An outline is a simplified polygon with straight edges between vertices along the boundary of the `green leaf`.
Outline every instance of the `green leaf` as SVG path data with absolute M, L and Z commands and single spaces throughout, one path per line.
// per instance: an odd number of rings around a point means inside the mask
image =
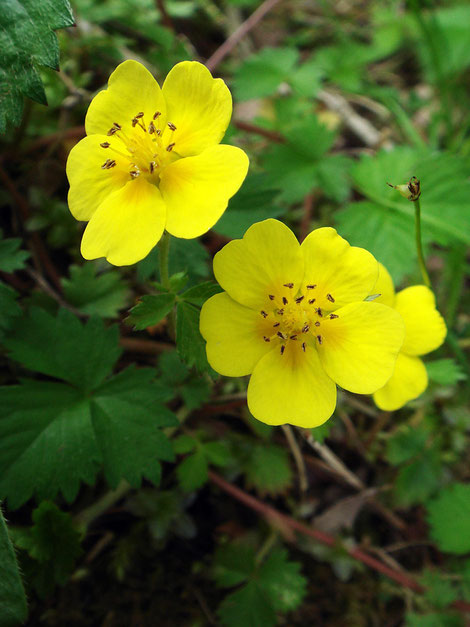
M 170 276 L 183 272 L 187 274 L 191 284 L 197 283 L 209 276 L 209 268 L 208 263 L 209 257 L 209 253 L 199 240 L 195 239 L 189 240 L 173 238 L 171 240 L 169 259 L 169 270 Z M 159 266 L 158 253 L 158 247 L 155 247 L 148 256 L 137 265 L 137 274 L 140 281 L 145 282 L 152 277 L 159 277 L 158 270 Z
M 208 461 L 206 456 L 200 447 L 195 453 L 187 456 L 178 466 L 176 470 L 177 475 L 182 488 L 186 492 L 190 492 L 197 489 L 207 482 L 208 478 Z
M 435 449 L 428 449 L 420 456 L 407 466 L 400 468 L 395 483 L 395 495 L 398 503 L 402 506 L 409 506 L 418 503 L 423 503 L 427 501 L 439 487 L 442 476 L 442 466 L 440 450 Z
M 176 336 L 178 352 L 184 362 L 190 366 L 194 365 L 199 372 L 208 371 L 210 367 L 207 361 L 204 338 L 203 340 L 199 330 L 199 324 L 200 310 L 189 303 L 180 300 L 177 305 L 177 331 Z
M 245 542 L 239 541 L 221 545 L 217 550 L 214 556 L 214 565 L 213 576 L 218 586 L 223 587 L 232 587 L 246 581 L 251 575 L 256 568 L 255 553 L 252 547 Z
M 7 497 L 11 508 L 17 508 L 34 494 L 39 499 L 54 498 L 60 490 L 69 503 L 76 497 L 81 481 L 92 483 L 102 462 L 106 478 L 114 487 L 122 477 L 136 487 L 143 477 L 157 483 L 160 476 L 159 460 L 173 460 L 171 444 L 159 428 L 166 426 L 174 426 L 178 424 L 174 416 L 162 405 L 170 394 L 152 381 L 154 370 L 129 368 L 108 381 L 91 395 L 60 383 L 26 380 L 19 385 L 0 388 L 0 494 Z
M 135 330 L 141 330 L 156 324 L 168 315 L 173 308 L 176 298 L 174 294 L 145 295 L 141 297 L 137 305 L 130 310 L 129 315 L 126 320 L 128 324 L 133 325 Z
M 266 594 L 256 581 L 250 581 L 249 583 L 226 597 L 218 608 L 218 613 L 221 623 L 225 627 L 271 627 L 277 624 L 277 620 L 275 611 Z
M 17 292 L 7 285 L 0 281 L 0 340 L 1 340 L 5 331 L 9 328 L 14 318 L 18 317 L 21 313 L 21 309 L 17 303 L 16 300 L 18 296 Z
M 292 471 L 289 462 L 289 456 L 285 449 L 274 444 L 260 443 L 254 446 L 249 457 L 244 466 L 247 482 L 263 493 L 277 494 L 283 492 L 291 485 L 292 479 Z
M 27 96 L 43 104 L 47 104 L 43 86 L 36 68 L 37 65 L 44 65 L 58 70 L 59 56 L 57 38 L 53 30 L 73 25 L 74 21 L 68 0 L 8 0 L 3 0 L 0 15 L 0 132 L 4 132 L 8 122 L 16 126 L 20 122 L 23 106 L 23 96 Z
M 286 550 L 281 548 L 275 548 L 259 569 L 257 575 L 259 582 L 263 589 L 269 597 L 273 606 L 276 610 L 284 612 L 291 611 L 300 606 L 306 593 L 307 579 L 300 574 L 301 565 L 297 562 L 288 561 L 288 554 Z
M 430 429 L 425 425 L 419 425 L 418 427 L 407 425 L 402 427 L 389 438 L 387 442 L 387 452 L 386 456 L 388 461 L 394 465 L 398 465 L 413 458 L 421 453 L 424 449 L 427 441 L 430 435 Z
M 430 604 L 439 609 L 443 609 L 449 606 L 452 602 L 456 600 L 458 596 L 457 590 L 451 581 L 443 577 L 440 573 L 426 569 L 419 581 L 426 587 L 425 596 Z
M 16 321 L 4 343 L 11 353 L 11 357 L 27 368 L 68 382 L 85 391 L 91 390 L 99 386 L 110 373 L 121 352 L 118 343 L 118 327 L 105 328 L 102 319 L 93 316 L 84 325 L 69 310 L 61 309 L 56 318 L 39 308 L 32 308 L 28 316 Z
M 405 627 L 465 627 L 465 624 L 461 616 L 456 613 L 431 613 L 425 614 L 407 613 Z
M 464 554 L 470 551 L 470 535 L 469 531 L 470 509 L 470 485 L 455 483 L 443 489 L 435 499 L 427 504 L 428 514 L 428 519 L 431 529 L 431 536 L 441 550 L 445 552 L 457 554 Z
M 7 527 L 1 509 L 0 510 L 0 605 L 1 609 L 0 618 L 0 627 L 16 627 L 20 624 L 24 623 L 27 617 L 27 606 L 25 594 L 20 574 L 13 547 L 9 538 Z
M 25 265 L 25 260 L 30 256 L 30 252 L 19 249 L 23 241 L 19 238 L 9 238 L 7 239 L 0 239 L 0 265 L 0 271 L 11 273 L 17 270 L 23 269 Z M 2 232 L 0 229 L 0 238 L 1 238 Z
M 65 298 L 69 303 L 82 312 L 91 315 L 96 314 L 103 318 L 114 318 L 120 310 L 126 306 L 129 294 L 127 284 L 123 282 L 118 272 L 111 270 L 98 274 L 95 265 L 89 262 L 82 266 L 71 265 L 70 270 L 70 278 L 61 279 Z
M 206 281 L 189 289 L 178 297 L 194 305 L 201 307 L 208 298 L 222 291 L 222 288 L 216 283 L 212 281 Z
M 442 359 L 426 362 L 426 368 L 430 379 L 436 383 L 442 385 L 449 386 L 457 384 L 458 382 L 467 379 L 466 375 L 462 370 L 460 365 L 456 363 L 453 359 L 448 358 L 446 359 Z
M 43 596 L 53 590 L 54 584 L 64 585 L 73 570 L 77 558 L 81 555 L 80 534 L 74 523 L 70 514 L 61 511 L 55 504 L 46 501 L 40 504 L 33 512 L 33 526 L 28 529 L 16 529 L 14 537 L 16 546 L 26 551 L 32 560 L 40 564 L 34 569 L 33 580 L 34 585 Z
M 265 47 L 259 53 L 252 55 L 236 70 L 233 85 L 236 97 L 240 101 L 269 96 L 274 93 L 281 83 L 288 80 L 298 61 L 299 55 L 298 51 L 294 48 L 275 48 Z

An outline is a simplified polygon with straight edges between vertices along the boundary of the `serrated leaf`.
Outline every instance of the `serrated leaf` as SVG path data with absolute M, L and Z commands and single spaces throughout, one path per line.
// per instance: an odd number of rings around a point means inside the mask
M 187 273 L 190 283 L 196 283 L 208 277 L 209 273 L 209 264 L 208 266 L 209 254 L 205 247 L 196 239 L 188 240 L 176 238 L 172 238 L 170 247 L 169 258 L 169 272 L 171 277 L 180 272 Z M 140 281 L 145 282 L 152 277 L 158 277 L 158 270 L 159 266 L 158 255 L 158 247 L 155 247 L 146 258 L 137 264 L 137 273 Z
M 423 614 L 411 613 L 407 613 L 405 627 L 465 627 L 465 624 L 461 616 L 455 613 L 439 613 L 434 613 Z
M 244 582 L 251 576 L 256 567 L 255 552 L 252 547 L 245 542 L 234 542 L 219 546 L 214 556 L 214 565 L 213 576 L 218 586 L 223 587 L 231 587 Z
M 464 554 L 470 551 L 470 535 L 469 531 L 470 509 L 470 485 L 455 483 L 443 489 L 436 498 L 427 504 L 428 519 L 431 529 L 431 536 L 441 550 L 449 553 Z
M 428 362 L 425 363 L 429 378 L 433 381 L 441 385 L 454 385 L 466 379 L 466 375 L 462 370 L 459 364 L 458 364 L 452 359 L 449 358 L 445 359 L 441 359 Z
M 110 270 L 97 275 L 95 264 L 87 263 L 82 266 L 71 266 L 69 270 L 71 277 L 62 279 L 64 295 L 68 303 L 84 313 L 91 315 L 96 314 L 103 318 L 115 318 L 119 310 L 125 307 L 129 293 L 127 285 L 116 271 Z
M 220 605 L 217 612 L 224 627 L 271 627 L 277 624 L 277 620 L 275 611 L 264 592 L 256 581 L 251 581 L 235 592 L 227 596 Z
M 128 324 L 133 325 L 135 330 L 142 330 L 156 324 L 166 317 L 173 308 L 175 301 L 175 294 L 170 294 L 147 295 L 141 297 L 138 304 L 129 311 L 129 315 L 126 320 Z
M 212 281 L 207 281 L 193 287 L 189 289 L 178 297 L 194 305 L 201 307 L 207 299 L 216 294 L 222 291 L 221 287 L 216 283 Z
M 440 451 L 436 449 L 427 449 L 420 456 L 408 465 L 400 468 L 395 481 L 395 495 L 398 503 L 402 506 L 409 506 L 418 503 L 424 503 L 432 496 L 439 487 L 442 474 L 442 465 Z
M 199 324 L 200 310 L 189 303 L 179 301 L 177 305 L 177 328 L 176 339 L 178 352 L 184 362 L 190 366 L 194 365 L 199 372 L 207 371 L 210 368 L 206 356 L 205 343 L 199 331 Z
M 98 387 L 110 373 L 121 352 L 118 343 L 118 327 L 105 328 L 101 318 L 92 317 L 84 325 L 72 313 L 65 309 L 60 309 L 56 318 L 41 309 L 33 308 L 27 316 L 17 320 L 4 343 L 13 358 L 27 368 L 68 382 L 83 390 L 88 391 Z
M 444 609 L 457 599 L 458 595 L 457 590 L 451 581 L 443 577 L 440 573 L 430 570 L 426 570 L 421 577 L 420 582 L 426 587 L 425 596 L 430 604 L 439 609 Z
M 252 55 L 236 70 L 233 83 L 236 96 L 239 101 L 269 96 L 274 93 L 280 84 L 289 78 L 294 68 L 298 61 L 299 54 L 296 48 L 275 48 L 265 47 L 259 53 Z
M 182 489 L 186 492 L 190 492 L 199 488 L 207 482 L 208 478 L 208 460 L 202 449 L 198 448 L 195 453 L 187 456 L 177 467 L 176 472 Z
M 21 309 L 17 303 L 16 300 L 18 296 L 17 292 L 7 285 L 0 281 L 0 340 L 3 336 L 3 333 L 9 328 L 14 318 L 18 317 L 21 313 Z
M 301 603 L 306 593 L 307 579 L 300 574 L 301 565 L 297 562 L 289 561 L 287 550 L 280 548 L 275 548 L 259 569 L 257 575 L 260 585 L 269 597 L 273 606 L 276 610 L 285 612 L 295 610 Z
M 17 270 L 24 268 L 26 259 L 30 256 L 30 252 L 19 249 L 23 241 L 19 238 L 9 238 L 5 239 L 0 239 L 0 271 L 11 273 Z M 0 238 L 2 234 L 0 229 Z
M 281 447 L 273 444 L 261 443 L 253 447 L 249 458 L 244 466 L 247 482 L 263 493 L 267 493 L 276 494 L 282 492 L 288 488 L 292 481 L 292 473 L 287 452 Z
M 386 456 L 388 461 L 392 464 L 397 465 L 409 460 L 421 453 L 424 449 L 430 434 L 429 430 L 424 424 L 417 427 L 413 427 L 406 425 L 399 430 L 387 440 L 387 451 Z
M 197 445 L 197 440 L 194 438 L 186 434 L 182 434 L 172 440 L 173 448 L 175 454 L 185 454 L 193 450 Z
M 0 627 L 16 627 L 25 622 L 27 615 L 27 607 L 26 598 L 20 574 L 13 547 L 9 537 L 7 527 L 0 507 L 0 606 L 1 610 L 0 615 Z
M 8 122 L 16 126 L 20 122 L 23 105 L 23 96 L 27 96 L 43 104 L 47 104 L 43 86 L 36 68 L 38 64 L 58 69 L 59 55 L 57 40 L 54 30 L 73 25 L 74 21 L 68 0 L 8 0 L 3 0 L 0 15 L 0 132 L 4 132 Z

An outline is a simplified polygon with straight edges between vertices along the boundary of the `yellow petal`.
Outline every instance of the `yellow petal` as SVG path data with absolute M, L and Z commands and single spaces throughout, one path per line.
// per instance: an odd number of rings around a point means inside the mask
M 373 301 L 381 303 L 390 307 L 394 307 L 395 303 L 395 292 L 392 278 L 385 267 L 379 261 L 379 273 L 377 281 L 373 290 L 374 294 L 381 294 Z
M 215 295 L 205 302 L 201 310 L 200 325 L 201 333 L 207 343 L 206 350 L 209 363 L 219 374 L 236 377 L 250 374 L 260 358 L 273 347 L 263 339 L 263 333 L 260 329 L 263 320 L 259 313 L 237 303 L 225 293 Z
M 360 301 L 372 293 L 378 274 L 378 264 L 374 257 L 367 251 L 361 248 L 350 246 L 348 242 L 338 235 L 334 228 L 325 227 L 312 231 L 303 242 L 301 247 L 305 260 L 305 285 L 317 285 L 312 292 L 316 299 L 316 305 L 323 309 L 332 310 L 352 302 Z
M 176 143 L 174 149 L 180 156 L 189 156 L 198 154 L 208 147 L 218 144 L 222 139 L 228 126 L 232 112 L 232 100 L 230 92 L 222 79 L 213 79 L 209 70 L 203 65 L 197 62 L 184 61 L 174 66 L 166 78 L 162 89 L 167 107 L 167 121 L 177 126 L 171 140 Z
M 110 138 L 104 135 L 92 135 L 84 138 L 75 145 L 69 154 L 66 167 L 66 171 L 70 186 L 68 197 L 68 202 L 71 213 L 78 220 L 88 221 L 105 198 L 113 192 L 123 187 L 130 179 L 128 167 L 118 159 L 115 167 L 106 170 L 101 167 L 108 159 L 114 156 L 99 145 Z
M 303 277 L 303 260 L 300 250 L 300 246 L 294 234 L 288 227 L 278 220 L 270 219 L 253 224 L 246 232 L 243 239 L 230 241 L 214 258 L 214 273 L 217 280 L 233 299 L 240 303 L 259 311 L 267 307 L 270 302 L 269 295 L 290 297 L 297 292 Z M 283 286 L 288 284 L 294 284 L 291 289 Z
M 315 349 L 308 346 L 306 352 L 302 352 L 300 343 L 289 342 L 282 356 L 278 346 L 260 359 L 255 367 L 248 386 L 248 407 L 253 416 L 264 423 L 272 425 L 290 424 L 306 428 L 318 426 L 330 418 L 336 406 L 336 386 L 323 369 Z
M 404 340 L 404 324 L 400 315 L 393 309 L 379 303 L 371 302 L 361 302 L 347 305 L 335 311 L 338 318 L 325 317 L 316 331 L 321 335 L 322 343 L 317 346 L 323 367 L 331 378 L 344 389 L 361 394 L 370 394 L 383 387 L 393 373 L 396 358 Z
M 408 287 L 397 294 L 395 308 L 402 316 L 405 324 L 406 334 L 402 351 L 410 355 L 423 355 L 438 348 L 444 341 L 447 332 L 445 321 L 435 307 L 435 298 L 433 292 L 424 285 Z
M 400 353 L 397 359 L 394 373 L 385 386 L 376 392 L 373 396 L 374 401 L 380 409 L 388 411 L 393 411 L 402 407 L 408 402 L 416 398 L 422 394 L 426 388 L 428 383 L 428 378 L 426 369 L 424 364 L 420 358 Z
M 183 158 L 164 168 L 161 175 L 160 189 L 167 208 L 167 223 L 166 228 L 172 235 L 182 238 L 192 238 L 197 237 L 208 231 L 217 221 L 226 209 L 229 199 L 237 192 L 245 177 L 248 169 L 248 157 L 241 149 L 226 145 L 210 147 L 198 156 Z
M 165 120 L 165 103 L 160 87 L 149 71 L 139 62 L 132 60 L 127 60 L 119 65 L 111 75 L 108 81 L 108 88 L 98 93 L 93 99 L 90 105 L 86 116 L 85 125 L 87 135 L 98 133 L 106 134 L 115 122 L 122 126 L 123 130 L 132 129 L 131 123 L 133 118 L 140 112 L 144 113 L 144 121 L 148 125 L 156 111 L 160 111 Z
M 86 259 L 92 259 L 104 257 L 113 265 L 120 266 L 133 264 L 144 258 L 157 243 L 163 233 L 165 221 L 165 207 L 159 191 L 157 187 L 147 182 L 142 176 L 129 182 L 121 189 L 108 196 L 98 208 L 88 224 L 83 236 L 81 247 L 82 256 Z

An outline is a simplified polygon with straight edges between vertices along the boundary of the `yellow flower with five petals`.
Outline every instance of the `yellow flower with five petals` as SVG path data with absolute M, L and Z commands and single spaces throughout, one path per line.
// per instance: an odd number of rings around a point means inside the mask
M 423 285 L 410 286 L 395 294 L 393 280 L 383 265 L 379 263 L 379 277 L 374 290 L 381 295 L 377 301 L 394 308 L 403 318 L 405 326 L 405 337 L 403 345 L 397 358 L 394 373 L 385 386 L 374 393 L 373 398 L 378 407 L 384 410 L 392 411 L 400 408 L 423 393 L 428 385 L 428 377 L 425 365 L 420 357 L 438 348 L 444 341 L 447 331 L 444 319 L 437 310 L 433 292 L 427 287 Z
M 396 358 L 404 339 L 404 326 L 402 318 L 395 310 L 380 303 L 364 301 L 373 291 L 378 275 L 378 264 L 374 257 L 364 249 L 352 247 L 331 228 L 321 228 L 314 231 L 300 245 L 292 231 L 280 221 L 269 219 L 249 228 L 242 239 L 229 242 L 214 258 L 214 275 L 225 291 L 212 297 L 203 305 L 200 322 L 201 333 L 205 339 L 208 361 L 218 373 L 228 376 L 252 375 L 248 387 L 248 406 L 254 418 L 271 425 L 289 423 L 307 428 L 320 425 L 332 415 L 336 404 L 336 384 L 352 392 L 369 394 L 383 387 L 392 374 Z
M 67 163 L 67 174 L 70 185 L 68 200 L 70 210 L 76 219 L 89 222 L 82 238 L 81 251 L 86 260 L 105 256 L 109 262 L 118 266 L 132 264 L 144 258 L 160 239 L 165 228 L 172 235 L 182 238 L 194 238 L 204 233 L 215 224 L 244 180 L 248 167 L 248 157 L 237 147 L 220 144 L 230 120 L 232 109 L 231 94 L 223 81 L 212 77 L 208 69 L 200 63 L 186 61 L 173 66 L 161 88 L 147 69 L 137 61 L 128 60 L 118 66 L 109 79 L 107 89 L 98 93 L 90 104 L 85 121 L 86 136 L 71 150 Z

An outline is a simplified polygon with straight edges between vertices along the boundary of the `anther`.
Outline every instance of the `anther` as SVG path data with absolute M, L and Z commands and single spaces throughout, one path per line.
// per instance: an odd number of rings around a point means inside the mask
M 135 127 L 138 123 L 138 120 L 135 116 L 131 121 L 132 127 L 135 128 Z
M 288 301 L 286 297 L 283 297 L 282 300 L 284 305 L 287 305 L 288 303 Z
M 270 342 L 270 338 L 266 336 L 263 336 L 264 341 L 266 342 Z
M 283 354 L 285 350 L 285 345 L 281 345 L 280 350 L 281 355 L 283 355 Z
M 308 301 L 309 304 L 312 304 L 317 300 L 314 298 L 309 300 Z
M 156 128 L 152 120 L 149 124 L 148 129 L 148 133 L 151 134 L 155 133 L 156 129 Z
M 320 326 L 320 322 L 318 321 L 317 321 L 314 323 L 316 327 L 319 327 Z
M 316 311 L 319 316 L 322 317 L 323 313 L 322 315 L 322 311 L 321 308 L 317 308 Z
M 317 284 L 309 284 L 311 285 L 307 285 L 306 288 L 310 290 L 311 289 L 312 289 L 316 288 Z
M 108 169 L 112 168 L 116 165 L 116 161 L 111 159 L 107 159 L 101 167 L 101 169 Z
M 176 126 L 173 123 L 169 122 L 168 121 L 167 125 L 170 129 L 170 130 L 174 131 L 176 130 Z
M 326 297 L 330 302 L 334 303 L 335 301 L 335 300 L 332 295 L 328 293 Z
M 295 302 L 298 304 L 300 304 L 304 298 L 303 294 L 302 296 L 299 297 L 295 299 Z
M 270 293 L 269 298 L 270 300 L 274 300 L 275 298 L 275 296 L 271 294 Z
M 101 144 L 99 145 L 103 148 L 108 148 L 110 147 L 110 143 L 108 142 L 99 143 Z
M 108 137 L 109 136 L 111 136 L 115 134 L 118 130 L 117 128 L 113 127 L 107 132 Z
M 277 322 L 273 324 L 273 327 L 277 327 L 281 325 L 279 324 L 281 323 Z
M 295 335 L 291 335 L 289 339 L 291 340 L 295 340 L 297 339 L 297 335 L 293 334 Z
M 329 318 L 331 319 L 335 319 L 340 317 L 336 314 L 332 313 L 333 314 L 330 314 Z
M 171 143 L 167 146 L 166 150 L 170 153 L 175 145 L 175 143 Z
M 156 111 L 153 116 L 153 120 L 156 120 L 161 114 L 161 112 L 157 111 Z
M 156 131 L 156 135 L 161 136 L 162 132 L 160 129 L 157 129 Z
M 118 130 L 121 130 L 122 129 L 121 125 L 115 122 L 113 122 L 113 126 Z
M 301 332 L 303 333 L 307 333 L 309 331 L 310 327 L 310 325 L 309 324 L 305 324 L 302 329 Z
M 156 166 L 157 166 L 156 162 L 152 161 L 151 163 L 150 161 L 150 167 L 149 165 L 150 173 L 153 173 Z
M 283 315 L 284 313 L 284 309 L 279 309 L 277 313 L 280 315 Z
M 292 283 L 289 283 L 283 284 L 283 286 L 288 288 L 291 289 L 294 287 L 294 283 L 290 282 Z
M 304 341 L 302 344 L 302 349 L 304 353 L 306 350 L 306 344 Z
M 277 331 L 277 336 L 284 340 L 287 340 L 288 338 L 288 336 L 279 331 L 278 333 Z
M 268 314 L 264 311 L 263 310 L 260 312 L 263 317 L 266 318 L 267 318 Z
M 144 112 L 138 112 L 140 113 L 136 114 L 135 118 L 139 119 L 143 117 L 144 116 Z
M 322 336 L 320 335 L 318 335 L 316 336 L 319 344 L 321 345 L 322 343 Z
M 140 171 L 136 170 L 138 171 L 130 171 L 130 174 L 131 178 L 135 179 L 136 178 L 140 175 Z

